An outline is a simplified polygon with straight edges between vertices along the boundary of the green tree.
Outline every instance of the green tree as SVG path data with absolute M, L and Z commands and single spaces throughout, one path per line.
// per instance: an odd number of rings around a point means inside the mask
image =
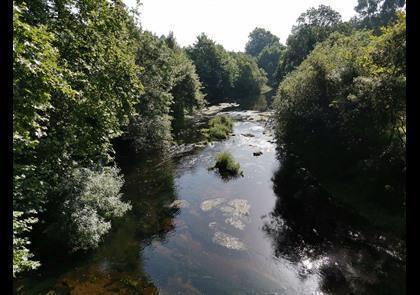
M 356 206 L 365 217 L 376 222 L 372 207 L 400 216 L 393 226 L 403 222 L 400 209 L 395 212 L 395 208 L 403 208 L 405 200 L 404 176 L 405 162 L 406 52 L 406 39 L 405 14 L 400 14 L 397 22 L 383 29 L 381 36 L 375 36 L 369 31 L 354 32 L 351 36 L 334 33 L 325 41 L 319 44 L 297 69 L 289 74 L 280 85 L 275 100 L 277 124 L 276 132 L 279 145 L 283 152 L 297 154 L 312 171 L 321 176 L 326 183 L 334 179 L 343 187 L 338 194 L 336 186 L 331 188 L 339 195 L 344 195 L 344 200 L 350 202 L 350 198 L 360 198 L 351 205 Z M 353 192 L 354 187 L 363 187 L 363 192 Z M 370 203 L 370 209 L 361 208 L 360 204 Z M 379 201 L 393 205 L 378 206 Z M 403 233 L 403 226 L 398 230 Z M 345 178 L 346 183 L 339 181 Z
M 13 41 L 13 163 L 13 226 L 14 230 L 13 257 L 13 272 L 14 276 L 22 270 L 36 268 L 40 263 L 31 260 L 32 254 L 27 248 L 29 242 L 27 235 L 31 229 L 30 224 L 38 221 L 34 216 L 43 211 L 49 186 L 46 176 L 49 172 L 43 164 L 38 153 L 39 145 L 47 136 L 50 114 L 53 108 L 52 95 L 57 94 L 70 99 L 76 94 L 64 78 L 65 70 L 58 65 L 59 53 L 54 44 L 54 35 L 50 33 L 45 25 L 34 26 L 28 23 L 22 18 L 29 13 L 27 6 L 13 3 L 13 26 L 14 30 Z
M 261 51 L 257 57 L 257 62 L 259 67 L 261 68 L 266 72 L 268 80 L 268 85 L 273 88 L 277 86 L 276 73 L 279 64 L 283 56 L 285 50 L 285 46 L 281 45 L 273 45 L 266 47 Z
M 40 262 L 32 260 L 33 256 L 34 256 L 27 247 L 31 243 L 26 235 L 32 229 L 31 224 L 35 223 L 39 220 L 33 217 L 29 217 L 23 218 L 24 212 L 20 211 L 13 211 L 13 277 L 16 277 L 17 274 L 23 271 L 28 270 L 35 269 L 40 266 Z
M 138 48 L 136 54 L 136 64 L 143 68 L 142 73 L 138 74 L 144 86 L 144 92 L 141 96 L 140 102 L 136 107 L 137 112 L 132 116 L 128 130 L 129 137 L 132 138 L 137 150 L 150 151 L 152 150 L 163 151 L 168 147 L 172 139 L 170 131 L 171 121 L 169 114 L 173 101 L 173 97 L 170 92 L 175 82 L 174 70 L 172 64 L 172 53 L 164 41 L 149 32 L 145 31 L 140 34 L 138 42 Z
M 185 51 L 177 43 L 173 34 L 170 34 L 166 39 L 166 43 L 173 52 L 173 66 L 175 70 L 175 82 L 171 92 L 174 98 L 174 102 L 171 108 L 171 115 L 177 120 L 183 120 L 185 111 L 191 114 L 194 109 L 200 109 L 205 104 L 204 95 L 202 92 L 202 86 L 194 64 L 189 58 Z
M 235 91 L 236 98 L 239 102 L 245 97 L 253 96 L 257 97 L 265 90 L 264 88 L 267 82 L 266 74 L 259 68 L 256 62 L 253 58 L 246 54 L 242 53 L 233 53 L 238 69 L 238 76 L 235 82 L 234 93 Z
M 257 57 L 261 52 L 264 48 L 273 46 L 280 45 L 279 38 L 271 33 L 271 32 L 261 28 L 256 27 L 249 35 L 249 39 L 246 45 L 245 50 L 246 53 L 252 56 Z
M 396 14 L 397 11 L 405 8 L 406 0 L 358 0 L 357 7 L 356 5 L 355 10 L 359 15 L 352 20 L 355 26 L 359 28 L 363 28 L 374 29 L 377 34 L 381 33 L 380 28 L 389 24 L 395 21 L 397 17 Z
M 194 63 L 198 74 L 203 85 L 203 89 L 207 96 L 206 97 L 209 102 L 216 102 L 227 98 L 231 92 L 236 78 L 237 71 L 235 62 L 231 56 L 225 50 L 221 45 L 217 44 L 206 36 L 205 34 L 201 34 L 197 39 L 193 46 L 187 48 L 187 53 Z
M 96 172 L 107 166 L 113 166 L 113 152 L 111 140 L 121 135 L 140 97 L 142 86 L 139 79 L 140 67 L 135 64 L 137 37 L 134 21 L 121 1 L 110 2 L 105 0 L 83 1 L 57 0 L 55 1 L 31 1 L 27 6 L 21 1 L 14 2 L 14 62 L 13 66 L 14 108 L 14 210 L 23 214 L 16 217 L 15 223 L 24 223 L 38 212 L 38 219 L 42 220 L 41 230 L 62 226 L 72 212 L 64 211 L 65 218 L 56 214 L 59 207 L 56 196 L 60 194 L 60 188 L 77 169 L 88 169 Z M 19 239 L 26 239 L 27 230 L 16 233 L 16 244 L 21 257 L 16 263 L 24 261 L 29 263 L 30 253 L 25 251 Z M 63 231 L 62 240 L 71 243 L 70 232 Z M 47 231 L 45 238 L 58 234 Z M 101 211 L 94 208 L 99 217 L 103 216 Z M 17 271 L 26 268 L 16 265 Z
M 315 47 L 317 43 L 324 41 L 330 34 L 340 28 L 341 20 L 340 14 L 328 6 L 321 5 L 317 8 L 309 8 L 306 12 L 301 14 L 297 20 L 297 24 L 293 26 L 292 31 L 287 40 L 287 47 L 283 57 L 282 61 L 279 65 L 277 72 L 277 80 L 281 81 L 285 75 L 295 69 Z

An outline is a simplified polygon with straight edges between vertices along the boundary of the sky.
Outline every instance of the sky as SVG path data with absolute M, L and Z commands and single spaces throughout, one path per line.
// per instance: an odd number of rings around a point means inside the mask
M 230 51 L 243 51 L 250 32 L 256 27 L 261 27 L 272 32 L 280 38 L 280 42 L 285 43 L 288 36 L 299 15 L 311 7 L 317 7 L 321 4 L 328 5 L 341 14 L 343 20 L 347 20 L 355 14 L 354 8 L 358 0 L 141 0 L 142 5 L 140 9 L 140 21 L 143 28 L 158 35 L 167 35 L 170 31 L 174 32 L 177 42 L 182 46 L 192 45 L 196 40 L 197 35 L 203 32 Z M 124 0 L 128 6 L 135 6 L 135 0 Z

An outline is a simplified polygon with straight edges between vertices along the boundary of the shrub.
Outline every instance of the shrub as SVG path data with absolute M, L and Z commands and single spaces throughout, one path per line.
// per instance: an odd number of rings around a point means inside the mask
M 235 176 L 239 174 L 242 174 L 242 171 L 240 171 L 240 163 L 236 162 L 231 153 L 227 152 L 222 152 L 216 155 L 216 162 L 213 168 L 217 168 L 219 172 L 222 176 Z
M 228 116 L 224 115 L 218 115 L 209 121 L 209 127 L 208 133 L 211 139 L 227 139 L 232 131 L 233 129 L 233 123 L 232 121 Z
M 111 227 L 111 220 L 116 217 L 121 217 L 127 211 L 131 209 L 131 205 L 121 200 L 120 190 L 123 184 L 122 176 L 118 175 L 119 171 L 117 167 L 106 167 L 99 171 L 94 171 L 84 168 L 79 168 L 74 170 L 70 178 L 63 187 L 66 197 L 63 206 L 62 214 L 64 214 L 62 230 L 68 235 L 68 243 L 73 251 L 81 249 L 85 250 L 97 247 L 102 237 L 108 232 Z
M 40 266 L 40 262 L 32 260 L 33 255 L 27 247 L 30 243 L 29 239 L 23 235 L 31 230 L 31 224 L 37 223 L 37 218 L 31 217 L 23 217 L 23 212 L 19 211 L 13 211 L 13 278 L 19 273 L 25 270 L 35 269 Z

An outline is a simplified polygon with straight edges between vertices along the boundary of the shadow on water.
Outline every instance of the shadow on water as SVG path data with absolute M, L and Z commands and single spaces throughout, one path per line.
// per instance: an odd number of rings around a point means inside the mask
M 242 109 L 247 110 L 252 110 L 263 111 L 267 110 L 268 106 L 267 98 L 265 94 L 260 94 L 258 95 L 252 95 L 241 97 L 241 99 L 239 103 Z
M 49 291 L 54 294 L 158 294 L 158 290 L 143 270 L 142 251 L 153 241 L 164 241 L 175 228 L 173 220 L 179 212 L 179 208 L 173 208 L 169 206 L 176 198 L 173 175 L 174 163 L 166 160 L 162 165 L 159 157 L 152 157 L 145 155 L 136 155 L 125 143 L 119 143 L 117 147 L 118 162 L 125 179 L 123 190 L 124 198 L 132 204 L 132 210 L 122 218 L 114 221 L 112 229 L 98 249 L 83 253 L 78 253 L 71 255 L 62 253 L 63 256 L 46 256 L 40 269 L 33 274 L 29 274 L 15 286 L 15 294 L 45 294 Z
M 276 204 L 270 215 L 270 220 L 264 224 L 263 229 L 272 240 L 272 245 L 275 256 L 285 258 L 297 264 L 301 263 L 303 267 L 302 276 L 306 273 L 318 273 L 320 277 L 320 289 L 324 292 L 332 294 L 405 294 L 405 260 L 400 241 L 380 235 L 367 222 L 346 209 L 335 204 L 332 197 L 317 182 L 306 169 L 301 167 L 294 156 L 284 156 L 281 165 L 272 178 L 274 191 L 277 196 Z
M 288 156 L 277 162 L 274 141 L 264 122 L 258 122 L 264 115 L 246 111 L 229 113 L 235 120 L 234 135 L 228 140 L 211 144 L 175 159 L 165 159 L 157 155 L 134 153 L 128 144 L 121 142 L 116 145 L 117 161 L 124 175 L 123 196 L 134 207 L 128 214 L 113 223 L 113 227 L 99 248 L 90 252 L 73 255 L 61 255 L 50 245 L 44 245 L 45 258 L 41 269 L 25 277 L 21 294 L 71 294 L 313 294 L 318 290 L 331 294 L 405 294 L 405 257 L 398 239 L 382 232 L 346 208 L 335 203 L 334 199 L 294 157 Z M 229 150 L 244 170 L 244 176 L 225 182 L 208 169 L 217 153 L 223 150 Z M 193 136 L 198 129 L 189 128 L 178 134 L 179 140 L 185 143 L 196 140 Z M 235 215 L 231 204 L 247 204 L 246 214 Z M 204 204 L 217 204 L 207 209 Z M 258 157 L 253 154 L 258 151 L 262 152 Z M 231 249 L 236 242 L 237 249 Z

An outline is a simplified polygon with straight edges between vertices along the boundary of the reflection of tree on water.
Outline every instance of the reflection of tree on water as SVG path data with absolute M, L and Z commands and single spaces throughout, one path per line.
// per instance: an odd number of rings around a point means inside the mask
M 157 289 L 152 282 L 143 271 L 142 253 L 144 248 L 154 241 L 163 241 L 175 227 L 173 220 L 180 210 L 169 206 L 176 198 L 173 175 L 174 169 L 172 161 L 168 161 L 156 168 L 157 164 L 163 160 L 156 157 L 152 158 L 134 154 L 128 150 L 120 151 L 118 159 L 124 175 L 125 183 L 123 190 L 124 198 L 130 201 L 133 209 L 122 218 L 114 221 L 112 230 L 105 239 L 99 248 L 83 255 L 81 260 L 74 256 L 72 258 L 79 261 L 70 261 L 61 267 L 61 273 L 56 277 L 45 277 L 37 278 L 35 283 L 24 288 L 29 290 L 38 289 L 43 285 L 42 290 L 49 291 L 49 287 L 41 281 L 49 280 L 53 285 L 53 291 L 59 294 L 103 294 L 158 294 Z
M 130 201 L 133 207 L 130 213 L 116 224 L 116 229 L 95 255 L 94 260 L 96 264 L 103 265 L 107 272 L 112 272 L 117 278 L 122 271 L 128 278 L 132 277 L 137 278 L 132 281 L 133 286 L 139 285 L 137 291 L 141 291 L 144 286 L 144 281 L 147 281 L 146 288 L 156 289 L 143 271 L 142 255 L 143 249 L 153 241 L 164 241 L 169 233 L 174 230 L 174 218 L 179 213 L 179 209 L 169 206 L 176 198 L 173 175 L 174 169 L 172 161 L 168 161 L 156 168 L 161 159 L 147 159 L 140 159 L 141 165 L 138 165 L 139 161 L 134 161 L 136 167 L 134 169 L 129 163 L 125 175 L 126 182 L 124 190 L 124 194 Z
M 267 102 L 266 95 L 264 94 L 257 94 L 259 95 L 254 95 L 242 96 L 238 102 L 240 103 L 241 108 L 246 109 L 250 109 L 254 110 L 263 111 L 267 109 Z
M 271 213 L 270 221 L 266 223 L 263 229 L 273 241 L 273 248 L 275 256 L 285 258 L 295 264 L 301 265 L 302 277 L 308 272 L 314 272 L 319 274 L 321 279 L 320 286 L 323 291 L 335 294 L 400 294 L 405 292 L 405 261 L 384 252 L 383 248 L 390 248 L 388 239 L 380 236 L 362 220 L 347 210 L 334 204 L 332 198 L 317 182 L 306 169 L 300 167 L 295 157 L 286 156 L 282 159 L 282 165 L 273 177 L 273 185 L 274 191 L 278 197 L 275 207 Z

